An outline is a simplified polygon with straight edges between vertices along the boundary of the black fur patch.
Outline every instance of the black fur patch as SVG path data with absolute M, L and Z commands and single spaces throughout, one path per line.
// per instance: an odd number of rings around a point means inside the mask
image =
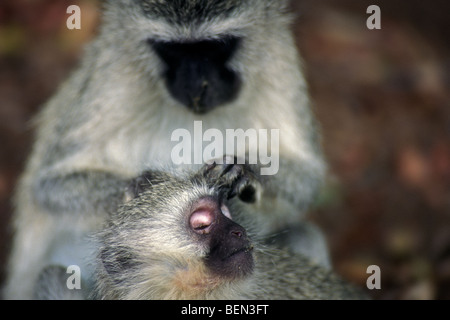
M 252 247 L 249 239 L 244 228 L 226 217 L 222 215 L 215 224 L 211 232 L 209 241 L 210 251 L 205 260 L 206 265 L 210 271 L 222 277 L 232 278 L 238 278 L 246 276 L 253 271 L 254 265 Z
M 217 106 L 233 101 L 238 95 L 241 83 L 239 75 L 228 67 L 227 63 L 232 57 L 238 48 L 241 39 L 234 37 L 227 37 L 217 40 L 207 40 L 191 42 L 173 42 L 149 41 L 152 47 L 164 63 L 166 67 L 164 73 L 168 90 L 175 99 L 195 112 L 200 113 L 206 112 Z

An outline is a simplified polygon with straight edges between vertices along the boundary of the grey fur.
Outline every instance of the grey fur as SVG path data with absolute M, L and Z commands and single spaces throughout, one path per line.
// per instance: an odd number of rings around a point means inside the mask
M 286 14 L 286 1 L 263 0 L 189 0 L 182 6 L 183 12 L 163 1 L 111 0 L 105 3 L 102 25 L 97 38 L 87 47 L 80 65 L 50 100 L 36 119 L 36 140 L 27 166 L 18 186 L 15 198 L 16 212 L 14 218 L 15 236 L 9 266 L 9 274 L 4 294 L 7 299 L 30 299 L 39 273 L 52 261 L 64 264 L 63 259 L 55 255 L 61 237 L 82 238 L 98 229 L 108 215 L 123 201 L 124 191 L 129 182 L 143 171 L 170 165 L 170 135 L 177 127 L 192 130 L 194 120 L 202 120 L 204 129 L 215 128 L 223 131 L 228 128 L 280 129 L 280 172 L 264 182 L 261 198 L 257 203 L 243 205 L 262 235 L 277 232 L 287 225 L 300 222 L 306 210 L 320 188 L 325 172 L 325 166 L 320 150 L 318 132 L 309 104 L 307 89 L 292 35 L 289 30 L 290 16 Z M 161 78 L 161 64 L 148 45 L 147 39 L 168 40 L 215 39 L 225 34 L 244 38 L 242 47 L 230 62 L 230 67 L 242 76 L 243 87 L 237 100 L 203 115 L 194 115 L 170 97 Z M 313 256 L 327 265 L 327 252 L 315 252 Z M 199 20 L 191 11 L 201 5 L 204 9 Z M 145 8 L 154 3 L 159 3 L 151 13 Z M 183 23 L 174 23 L 180 16 Z M 219 9 L 227 6 L 224 14 Z M 162 12 L 162 7 L 173 12 Z M 93 258 L 86 253 L 86 260 Z M 319 235 L 317 241 L 324 241 Z
M 68 274 L 66 272 L 66 268 L 62 266 L 58 266 L 49 266 L 43 269 L 39 275 L 35 285 L 34 290 L 33 299 L 40 300 L 84 300 L 88 294 L 82 289 L 75 289 L 69 290 L 66 285 L 66 282 L 68 278 Z M 81 287 L 85 287 L 84 285 Z
M 240 299 L 367 299 L 366 295 L 355 287 L 347 283 L 328 269 L 314 263 L 309 259 L 301 255 L 259 244 L 254 240 L 254 257 L 255 265 L 252 272 L 243 277 L 230 278 L 210 272 L 204 261 L 208 254 L 208 247 L 196 238 L 186 223 L 191 213 L 192 204 L 199 199 L 219 194 L 218 184 L 214 185 L 205 180 L 189 177 L 182 179 L 165 175 L 163 183 L 151 185 L 133 200 L 121 207 L 117 213 L 111 217 L 103 231 L 98 234 L 99 249 L 97 257 L 96 288 L 94 297 L 98 299 Z M 241 266 L 237 264 L 233 266 L 237 271 Z M 233 217 L 238 212 L 230 210 Z

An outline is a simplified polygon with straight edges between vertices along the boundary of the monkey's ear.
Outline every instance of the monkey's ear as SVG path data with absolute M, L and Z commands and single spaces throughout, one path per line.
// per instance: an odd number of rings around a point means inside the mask
M 135 198 L 141 193 L 145 190 L 149 188 L 154 184 L 155 180 L 156 173 L 152 171 L 145 171 L 139 176 L 131 180 L 131 181 L 127 187 L 124 194 L 124 201 L 125 203 Z

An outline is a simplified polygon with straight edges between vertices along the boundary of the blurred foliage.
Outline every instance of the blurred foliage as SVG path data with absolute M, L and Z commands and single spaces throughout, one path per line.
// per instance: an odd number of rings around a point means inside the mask
M 450 299 L 450 46 L 448 42 L 450 35 L 449 2 L 438 0 L 427 2 L 345 0 L 333 1 L 293 0 L 293 8 L 297 15 L 294 28 L 299 48 L 304 58 L 304 67 L 310 86 L 313 107 L 322 127 L 324 151 L 329 161 L 330 171 L 329 182 L 312 213 L 310 218 L 321 226 L 327 235 L 335 268 L 346 278 L 364 287 L 367 278 L 366 267 L 372 264 L 380 265 L 382 275 L 382 289 L 370 292 L 376 299 Z M 0 3 L 0 258 L 3 267 L 11 234 L 8 224 L 12 209 L 10 198 L 31 146 L 32 138 L 29 122 L 40 107 L 76 65 L 84 44 L 95 34 L 99 16 L 99 1 L 85 0 L 9 0 Z M 366 7 L 371 4 L 379 4 L 382 14 L 382 30 L 366 29 Z M 66 8 L 73 3 L 82 8 L 82 30 L 66 29 Z
M 367 278 L 366 269 L 369 264 L 379 265 L 382 273 L 382 290 L 371 292 L 376 299 L 450 299 L 450 90 L 450 59 L 448 41 L 450 3 L 442 1 L 423 2 L 377 1 L 344 1 L 299 1 L 294 6 L 299 15 L 296 31 L 299 47 L 303 54 L 315 109 L 322 126 L 324 149 L 330 164 L 330 182 L 325 191 L 325 201 L 311 213 L 311 218 L 324 228 L 328 237 L 336 269 L 346 277 L 363 286 Z M 368 16 L 365 9 L 371 4 L 379 4 L 383 21 L 381 30 L 368 30 L 365 25 Z

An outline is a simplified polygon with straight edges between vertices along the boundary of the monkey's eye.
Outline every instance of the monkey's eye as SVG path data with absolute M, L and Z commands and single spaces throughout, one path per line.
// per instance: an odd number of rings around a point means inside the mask
M 225 204 L 222 204 L 221 209 L 222 214 L 224 214 L 228 219 L 232 220 L 231 214 L 228 208 Z
M 212 224 L 213 224 L 215 219 L 213 211 L 208 208 L 200 208 L 192 213 L 191 217 L 189 222 L 192 229 L 195 233 L 202 234 L 207 234 L 210 232 Z

